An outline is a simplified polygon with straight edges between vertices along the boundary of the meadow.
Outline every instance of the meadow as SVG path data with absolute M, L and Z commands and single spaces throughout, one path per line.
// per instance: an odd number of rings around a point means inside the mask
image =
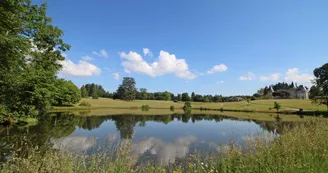
M 246 101 L 236 102 L 211 103 L 197 102 L 192 102 L 191 104 L 193 109 L 207 108 L 208 109 L 220 109 L 222 108 L 227 110 L 251 111 L 256 112 L 276 112 L 273 107 L 275 101 L 281 104 L 281 111 L 297 111 L 301 108 L 305 111 L 325 111 L 327 110 L 326 106 L 322 105 L 319 106 L 311 103 L 311 100 L 291 99 L 279 99 L 277 100 L 255 100 L 248 103 Z M 163 101 L 153 100 L 139 100 L 129 101 L 115 100 L 107 98 L 92 99 L 90 98 L 84 98 L 79 102 L 85 101 L 90 103 L 92 107 L 83 107 L 79 106 L 79 103 L 69 106 L 57 107 L 53 107 L 53 110 L 62 110 L 83 109 L 106 108 L 128 109 L 131 108 L 139 108 L 143 105 L 149 105 L 150 109 L 169 109 L 171 105 L 178 109 L 182 109 L 184 102 Z

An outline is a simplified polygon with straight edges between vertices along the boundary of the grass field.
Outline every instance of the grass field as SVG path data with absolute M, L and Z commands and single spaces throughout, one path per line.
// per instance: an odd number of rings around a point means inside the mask
M 325 111 L 328 109 L 322 105 L 319 106 L 312 104 L 310 100 L 286 99 L 284 100 L 261 100 L 251 101 L 250 105 L 246 101 L 238 102 L 211 103 L 192 102 L 192 108 L 198 108 L 221 109 L 221 108 L 226 109 L 246 111 L 256 111 L 275 112 L 274 108 L 270 110 L 273 106 L 273 103 L 276 101 L 281 104 L 281 111 L 296 111 L 300 109 L 298 108 L 303 108 L 303 110 L 316 111 Z M 176 109 L 180 109 L 184 106 L 184 102 L 178 102 L 176 103 L 172 101 L 143 100 L 137 100 L 129 102 L 124 101 L 120 100 L 115 100 L 106 98 L 92 99 L 88 98 L 84 98 L 80 101 L 86 101 L 91 104 L 91 108 L 83 107 L 79 107 L 78 104 L 74 105 L 70 107 L 54 107 L 54 110 L 64 110 L 79 109 L 102 108 L 139 108 L 143 105 L 149 105 L 151 109 L 168 109 L 172 104 Z

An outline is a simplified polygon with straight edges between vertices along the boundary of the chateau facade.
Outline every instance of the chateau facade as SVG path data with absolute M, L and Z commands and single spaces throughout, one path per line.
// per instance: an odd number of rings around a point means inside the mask
M 301 85 L 297 87 L 294 84 L 294 87 L 287 90 L 286 91 L 290 94 L 289 98 L 294 99 L 309 99 L 309 90 L 308 88 L 303 86 L 304 85 Z M 278 97 L 273 97 L 272 94 L 274 92 L 275 92 L 272 87 L 273 86 L 270 86 L 269 91 L 268 95 L 269 93 L 273 98 L 280 98 Z

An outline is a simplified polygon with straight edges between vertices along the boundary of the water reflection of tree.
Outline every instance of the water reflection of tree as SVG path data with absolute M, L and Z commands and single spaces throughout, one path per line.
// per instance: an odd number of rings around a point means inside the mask
M 49 116 L 42 119 L 37 125 L 28 127 L 21 127 L 13 126 L 8 130 L 4 132 L 0 132 L 0 153 L 1 158 L 6 155 L 15 151 L 18 156 L 23 157 L 27 157 L 31 149 L 36 147 L 40 149 L 40 152 L 43 147 L 45 152 L 48 148 L 52 148 L 52 144 L 50 140 L 52 138 L 59 138 L 67 136 L 71 134 L 74 130 L 79 121 L 79 118 L 73 115 L 68 114 L 62 115 L 64 114 L 58 114 L 54 116 Z

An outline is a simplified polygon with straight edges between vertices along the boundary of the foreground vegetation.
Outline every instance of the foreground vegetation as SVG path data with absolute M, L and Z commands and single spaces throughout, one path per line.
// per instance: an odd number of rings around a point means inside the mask
M 220 155 L 209 155 L 205 156 L 199 155 L 189 155 L 182 161 L 169 166 L 163 166 L 153 163 L 148 163 L 136 165 L 139 156 L 132 153 L 131 145 L 131 141 L 121 141 L 121 143 L 114 147 L 115 149 L 110 148 L 107 152 L 90 155 L 82 154 L 75 154 L 54 149 L 39 147 L 30 148 L 28 152 L 23 157 L 19 157 L 21 153 L 18 151 L 14 153 L 9 161 L 1 165 L 1 172 L 83 172 L 178 172 L 275 172 L 327 172 L 328 168 L 328 145 L 327 141 L 328 137 L 328 121 L 322 118 L 314 121 L 310 121 L 298 125 L 291 129 L 286 128 L 280 136 L 273 140 L 264 136 L 251 136 L 246 140 L 247 144 L 244 151 L 239 145 L 231 145 L 223 146 L 218 149 Z
M 245 101 L 237 102 L 211 103 L 197 102 L 191 102 L 192 108 L 195 109 L 205 108 L 212 109 L 220 109 L 222 108 L 227 110 L 254 111 L 262 112 L 260 111 L 271 112 L 277 112 L 273 107 L 275 101 L 280 103 L 281 105 L 280 111 L 298 111 L 301 107 L 303 110 L 318 111 L 324 111 L 326 110 L 325 106 L 312 104 L 310 100 L 290 99 L 286 99 L 284 100 L 256 100 L 249 103 Z M 149 105 L 150 109 L 168 109 L 173 106 L 177 109 L 182 109 L 184 106 L 184 102 L 163 101 L 151 100 L 136 100 L 132 102 L 128 102 L 121 100 L 115 100 L 107 98 L 92 99 L 90 98 L 82 98 L 81 102 L 82 101 L 90 103 L 91 107 L 85 107 L 78 104 L 70 106 L 60 107 L 53 107 L 53 110 L 66 110 L 79 109 L 102 108 L 133 108 L 137 109 L 144 105 Z

